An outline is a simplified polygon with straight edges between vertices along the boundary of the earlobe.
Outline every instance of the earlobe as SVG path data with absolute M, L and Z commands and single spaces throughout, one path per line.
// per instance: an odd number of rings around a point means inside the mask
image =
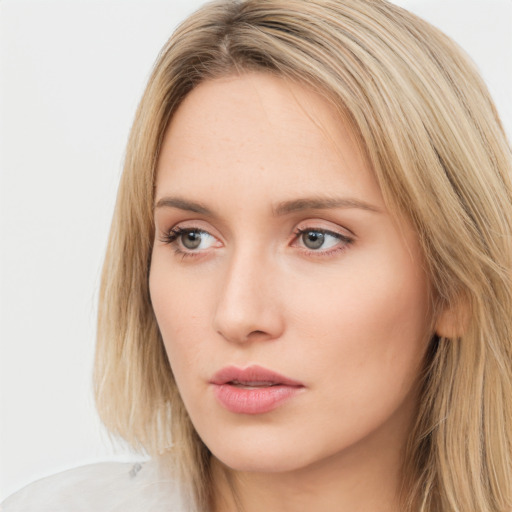
M 436 334 L 440 337 L 445 338 L 458 338 L 464 335 L 467 329 L 469 321 L 469 316 L 468 309 L 464 301 L 460 301 L 455 305 L 451 306 L 447 306 L 441 310 L 437 318 L 435 329 Z

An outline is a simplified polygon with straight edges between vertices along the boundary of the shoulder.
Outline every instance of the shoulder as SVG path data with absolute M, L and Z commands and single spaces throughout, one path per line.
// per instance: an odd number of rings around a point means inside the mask
M 110 462 L 90 465 L 62 472 L 35 482 L 22 489 L 10 497 L 0 505 L 0 512 L 155 512 L 163 510 L 171 512 L 185 512 L 177 483 L 161 474 L 156 463 L 154 461 L 135 464 Z

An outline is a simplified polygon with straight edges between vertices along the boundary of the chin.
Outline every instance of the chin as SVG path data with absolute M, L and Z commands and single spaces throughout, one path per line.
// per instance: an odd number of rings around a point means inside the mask
M 261 473 L 282 473 L 291 472 L 310 465 L 299 459 L 297 452 L 290 454 L 283 454 L 282 451 L 274 451 L 269 453 L 268 451 L 257 452 L 255 449 L 248 452 L 232 451 L 219 453 L 214 455 L 223 465 L 234 471 L 240 472 Z
M 287 432 L 282 435 L 264 436 L 260 431 L 259 435 L 244 435 L 239 438 L 235 435 L 227 435 L 221 439 L 208 439 L 208 446 L 215 458 L 232 470 L 241 472 L 272 473 L 291 472 L 312 465 L 330 454 L 324 452 L 324 446 L 312 446 L 293 438 Z

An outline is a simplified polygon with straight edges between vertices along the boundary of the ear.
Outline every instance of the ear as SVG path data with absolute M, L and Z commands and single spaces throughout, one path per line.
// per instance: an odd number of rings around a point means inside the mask
M 450 306 L 448 305 L 440 311 L 436 321 L 435 330 L 436 334 L 440 337 L 447 338 L 458 338 L 464 335 L 469 325 L 469 309 L 466 301 L 459 299 L 456 304 Z

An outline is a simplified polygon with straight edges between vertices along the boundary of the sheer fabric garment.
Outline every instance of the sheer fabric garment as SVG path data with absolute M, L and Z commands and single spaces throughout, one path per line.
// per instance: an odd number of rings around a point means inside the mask
M 0 507 L 0 512 L 192 512 L 191 508 L 187 507 L 176 481 L 163 477 L 157 462 L 148 460 L 148 462 L 133 464 L 109 462 L 89 465 L 66 471 L 37 481 L 20 490 L 5 500 Z

